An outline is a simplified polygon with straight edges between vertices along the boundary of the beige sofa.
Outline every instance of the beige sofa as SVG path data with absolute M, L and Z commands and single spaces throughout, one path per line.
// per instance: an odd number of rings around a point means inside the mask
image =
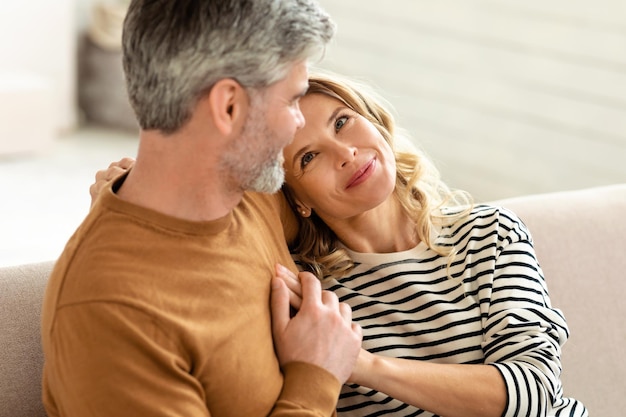
M 554 305 L 563 310 L 570 326 L 571 336 L 563 351 L 563 381 L 566 395 L 577 397 L 586 403 L 592 417 L 623 417 L 626 409 L 626 311 L 626 183 L 612 186 L 557 193 L 528 196 L 497 202 L 514 210 L 528 225 L 534 237 L 537 253 L 548 283 Z M 40 401 L 42 357 L 39 330 L 40 304 L 52 262 L 34 264 L 0 269 L 0 417 L 36 417 L 45 415 Z

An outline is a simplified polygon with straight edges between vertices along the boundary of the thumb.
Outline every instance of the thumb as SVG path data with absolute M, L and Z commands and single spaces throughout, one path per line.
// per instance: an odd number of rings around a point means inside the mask
M 271 282 L 271 298 L 270 302 L 271 306 L 272 323 L 272 327 L 275 338 L 278 333 L 282 333 L 289 323 L 290 317 L 289 293 L 285 283 L 281 279 L 274 277 Z

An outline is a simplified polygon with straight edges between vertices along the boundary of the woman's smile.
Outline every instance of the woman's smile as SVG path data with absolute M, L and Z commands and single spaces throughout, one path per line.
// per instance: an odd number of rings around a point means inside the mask
M 375 172 L 377 163 L 376 157 L 374 157 L 365 164 L 358 170 L 354 174 L 350 179 L 346 187 L 344 188 L 348 189 L 357 186 L 361 184 L 371 177 L 371 175 Z

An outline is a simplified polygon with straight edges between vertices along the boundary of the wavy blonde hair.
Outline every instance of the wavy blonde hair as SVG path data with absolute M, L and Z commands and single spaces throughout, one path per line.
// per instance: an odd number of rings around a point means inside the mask
M 417 237 L 440 255 L 449 257 L 448 267 L 456 253 L 453 247 L 438 245 L 431 234 L 432 227 L 436 225 L 448 225 L 467 215 L 472 205 L 471 197 L 467 193 L 457 190 L 453 191 L 441 180 L 440 173 L 425 154 L 419 148 L 412 146 L 395 147 L 395 139 L 410 143 L 408 137 L 399 132 L 390 110 L 391 106 L 366 85 L 328 72 L 316 72 L 309 77 L 309 87 L 307 94 L 323 94 L 336 99 L 371 122 L 390 145 L 394 153 L 397 171 L 394 195 L 415 224 Z M 303 269 L 311 271 L 322 280 L 343 277 L 355 266 L 346 251 L 340 247 L 338 237 L 313 211 L 310 217 L 297 216 L 299 223 L 298 235 L 290 244 L 290 249 L 295 259 Z M 283 191 L 294 213 L 298 213 L 293 191 L 285 183 Z M 446 214 L 442 213 L 442 207 L 458 207 L 459 209 Z

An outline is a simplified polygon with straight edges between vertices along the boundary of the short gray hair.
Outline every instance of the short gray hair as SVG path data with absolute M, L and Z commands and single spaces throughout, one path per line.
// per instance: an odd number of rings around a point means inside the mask
M 335 26 L 326 12 L 313 0 L 132 0 L 124 22 L 123 43 L 123 63 L 129 99 L 142 129 L 155 129 L 167 133 L 175 132 L 189 120 L 193 106 L 220 79 L 233 78 L 245 88 L 264 88 L 285 77 L 291 64 L 322 55 L 327 44 L 334 36 Z

